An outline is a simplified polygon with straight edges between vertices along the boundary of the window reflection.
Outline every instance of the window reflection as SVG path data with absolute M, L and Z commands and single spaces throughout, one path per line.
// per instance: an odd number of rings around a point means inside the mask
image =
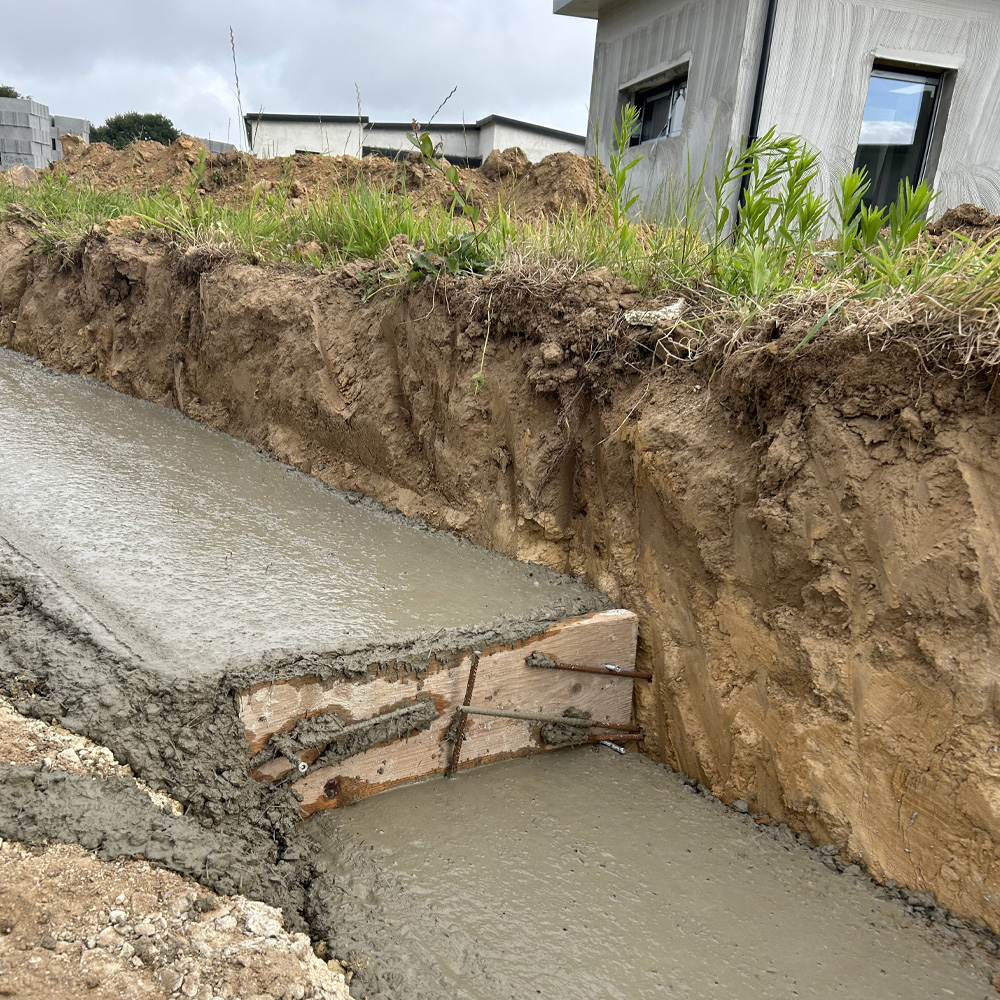
M 876 66 L 871 76 L 854 169 L 865 167 L 872 185 L 866 200 L 871 204 L 884 207 L 895 201 L 900 183 L 904 178 L 916 185 L 923 176 L 940 82 L 940 74 L 903 72 Z
M 673 80 L 666 85 L 636 94 L 634 101 L 640 115 L 640 129 L 631 141 L 632 145 L 657 139 L 681 135 L 686 100 L 687 76 Z

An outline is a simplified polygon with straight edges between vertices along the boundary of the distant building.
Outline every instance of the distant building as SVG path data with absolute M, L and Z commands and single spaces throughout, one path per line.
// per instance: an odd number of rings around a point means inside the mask
M 615 122 L 626 102 L 637 106 L 642 121 L 633 154 L 643 157 L 629 177 L 651 208 L 670 180 L 686 184 L 689 164 L 696 179 L 704 163 L 708 189 L 723 167 L 727 150 L 774 127 L 780 136 L 799 135 L 820 155 L 818 185 L 827 196 L 833 194 L 838 177 L 864 166 L 872 182 L 870 200 L 883 206 L 894 198 L 901 180 L 926 181 L 939 191 L 936 212 L 970 201 L 1000 212 L 1000 106 L 997 102 L 1000 5 L 996 0 L 553 0 L 555 13 L 597 20 L 588 148 L 608 159 Z
M 359 156 L 376 154 L 396 158 L 414 150 L 406 135 L 412 131 L 411 123 L 372 123 L 367 116 L 334 116 L 261 113 L 244 115 L 247 134 L 252 153 L 259 157 L 275 157 L 303 153 Z M 583 153 L 585 144 L 584 136 L 496 115 L 492 115 L 470 124 L 432 124 L 427 130 L 443 156 L 455 164 L 479 166 L 491 151 L 520 147 L 531 161 L 535 162 L 552 153 L 565 152 Z
M 89 141 L 90 123 L 85 119 L 54 115 L 50 115 L 48 107 L 28 98 L 0 98 L 0 169 L 7 169 L 22 164 L 35 169 L 40 169 L 61 158 L 63 154 L 60 136 L 67 133 L 80 136 L 84 141 Z

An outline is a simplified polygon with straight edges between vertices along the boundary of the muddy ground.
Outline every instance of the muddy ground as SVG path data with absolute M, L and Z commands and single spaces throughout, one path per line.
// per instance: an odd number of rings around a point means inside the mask
M 31 228 L 0 221 L 0 343 L 166 406 L 252 443 L 330 484 L 353 490 L 500 552 L 579 575 L 640 616 L 640 664 L 655 676 L 636 696 L 648 752 L 716 794 L 841 849 L 839 861 L 938 901 L 957 915 L 1000 932 L 1000 750 L 997 669 L 1000 544 L 1000 430 L 992 379 L 970 371 L 959 379 L 930 369 L 902 342 L 881 349 L 859 330 L 823 336 L 789 357 L 811 325 L 790 311 L 740 353 L 664 368 L 654 357 L 663 329 L 625 327 L 623 313 L 643 304 L 636 290 L 603 273 L 444 280 L 407 297 L 367 296 L 369 262 L 321 274 L 306 268 L 266 272 L 148 239 L 93 233 L 65 260 L 30 255 Z M 400 171 L 379 161 L 308 157 L 282 164 L 227 154 L 212 161 L 200 184 L 216 198 L 238 200 L 259 185 L 285 185 L 291 198 L 308 199 L 369 170 L 374 181 L 396 184 Z M 126 159 L 100 146 L 70 150 L 59 168 L 99 184 L 180 187 L 189 182 L 199 149 L 137 144 Z M 473 171 L 485 201 L 521 185 L 516 204 L 528 213 L 592 200 L 596 188 L 583 160 L 527 167 L 512 160 Z M 407 185 L 432 201 L 448 197 L 419 164 L 407 164 Z M 996 221 L 976 216 L 956 222 L 987 231 Z M 487 335 L 484 387 L 473 387 Z
M 89 237 L 69 266 L 24 254 L 31 232 L 7 223 L 0 244 L 0 341 L 66 371 L 87 374 L 252 442 L 320 479 L 367 495 L 504 553 L 579 575 L 640 615 L 640 661 L 656 678 L 637 698 L 649 753 L 700 780 L 726 801 L 739 800 L 841 849 L 879 878 L 931 893 L 956 913 L 1000 929 L 997 715 L 998 422 L 988 377 L 931 373 L 901 344 L 875 353 L 858 333 L 822 338 L 790 360 L 783 352 L 802 338 L 793 317 L 764 344 L 711 367 L 659 369 L 620 336 L 622 311 L 639 303 L 636 292 L 600 272 L 531 284 L 495 279 L 444 281 L 405 299 L 363 299 L 356 267 L 321 275 L 305 269 L 269 273 L 237 264 L 190 266 L 182 252 L 141 239 Z M 470 390 L 490 321 L 483 390 Z

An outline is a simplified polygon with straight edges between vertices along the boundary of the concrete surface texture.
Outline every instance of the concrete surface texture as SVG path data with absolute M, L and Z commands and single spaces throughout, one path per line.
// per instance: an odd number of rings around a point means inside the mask
M 995 54 L 1000 44 L 1000 10 L 992 0 L 895 0 L 872 3 L 861 0 L 780 0 L 758 133 L 775 127 L 780 135 L 800 135 L 821 154 L 819 184 L 829 196 L 838 177 L 853 169 L 872 67 L 875 60 L 944 71 L 944 98 L 932 136 L 932 154 L 926 179 L 938 190 L 936 213 L 969 201 L 1000 212 L 1000 138 L 996 94 Z M 614 134 L 609 126 L 628 99 L 665 76 L 687 73 L 689 82 L 682 135 L 642 143 L 634 152 L 644 157 L 630 177 L 651 212 L 665 210 L 668 181 L 682 187 L 687 183 L 689 157 L 696 178 L 704 161 L 709 178 L 718 172 L 729 146 L 737 146 L 748 130 L 760 56 L 767 0 L 635 0 L 631 2 L 557 2 L 555 12 L 598 18 L 588 148 L 593 152 L 596 120 L 601 123 L 599 152 L 606 161 Z
M 0 635 L 0 685 L 21 715 L 50 720 L 95 740 L 182 807 L 183 818 L 163 814 L 116 777 L 51 776 L 35 767 L 0 765 L 0 837 L 89 844 L 108 857 L 137 851 L 177 872 L 193 873 L 217 893 L 245 892 L 284 911 L 286 926 L 329 939 L 338 890 L 293 838 L 301 806 L 286 785 L 252 781 L 234 694 L 258 682 L 300 676 L 419 674 L 437 657 L 525 639 L 568 616 L 606 607 L 607 599 L 565 576 L 496 556 L 330 489 L 261 456 L 250 446 L 198 426 L 175 412 L 112 392 L 91 380 L 48 372 L 22 356 L 0 350 Z
M 594 153 L 596 124 L 600 123 L 599 155 L 606 163 L 612 149 L 614 124 L 623 105 L 634 98 L 636 92 L 676 75 L 687 75 L 689 82 L 681 136 L 650 141 L 635 147 L 635 155 L 643 157 L 629 175 L 647 210 L 655 214 L 666 206 L 671 183 L 682 188 L 688 183 L 688 154 L 695 179 L 705 163 L 708 178 L 721 170 L 727 150 L 746 130 L 755 79 L 756 59 L 747 55 L 760 33 L 754 33 L 749 0 L 638 0 L 634 3 L 601 5 L 597 27 L 587 152 Z
M 816 1000 L 990 999 L 989 954 L 963 943 L 963 930 L 945 927 L 933 930 L 906 912 L 906 901 L 879 891 L 855 869 L 838 874 L 829 855 L 798 842 L 784 828 L 764 827 L 699 795 L 678 776 L 638 755 L 619 756 L 604 750 L 579 749 L 475 771 L 449 782 L 414 785 L 308 821 L 303 832 L 315 839 L 346 891 L 338 947 L 359 952 L 378 940 L 376 976 L 381 979 L 367 995 L 492 1000 L 531 996 L 549 1000 L 584 997 L 618 1000 L 753 998 Z M 390 977 L 401 972 L 424 977 L 394 990 Z
M 247 114 L 245 118 L 253 154 L 260 157 L 286 156 L 305 151 L 323 154 L 360 156 L 369 151 L 390 154 L 411 152 L 413 148 L 407 136 L 411 129 L 411 123 L 390 123 L 370 122 L 367 116 L 259 114 Z M 554 153 L 565 152 L 583 153 L 586 140 L 583 136 L 496 115 L 491 115 L 476 122 L 435 124 L 429 130 L 442 156 L 458 162 L 479 165 L 492 151 L 520 147 L 532 163 Z
M 260 456 L 255 449 L 197 425 L 173 411 L 114 393 L 88 380 L 45 372 L 10 351 L 0 355 L 0 535 L 136 656 L 193 671 L 257 659 L 284 649 L 308 654 L 364 646 L 447 629 L 481 629 L 529 615 L 554 620 L 598 607 L 602 599 L 583 585 L 539 567 L 517 563 L 361 503 Z

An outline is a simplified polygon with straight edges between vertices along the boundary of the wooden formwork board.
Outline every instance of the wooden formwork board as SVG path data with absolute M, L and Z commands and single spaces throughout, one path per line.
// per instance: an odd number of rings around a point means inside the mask
M 472 657 L 472 650 L 449 662 L 432 664 L 421 676 L 404 672 L 397 678 L 354 679 L 302 677 L 259 685 L 238 695 L 238 709 L 243 722 L 250 756 L 264 748 L 273 735 L 291 730 L 298 721 L 333 712 L 343 724 L 365 720 L 413 702 L 418 695 L 432 698 L 440 714 L 426 730 L 364 751 L 334 765 L 317 768 L 293 783 L 305 814 L 344 804 L 391 787 L 447 770 L 453 745 L 445 736 L 465 695 Z M 560 622 L 542 634 L 510 648 L 487 648 L 480 659 L 471 705 L 558 716 L 570 707 L 588 712 L 595 723 L 628 724 L 631 714 L 633 682 L 630 678 L 526 666 L 524 658 L 538 651 L 559 662 L 595 666 L 610 663 L 624 669 L 634 668 L 637 636 L 637 616 L 625 610 L 610 610 Z M 466 724 L 460 767 L 554 749 L 539 739 L 540 723 L 470 714 Z M 255 769 L 255 778 L 272 781 L 285 777 L 294 765 L 281 756 Z M 311 764 L 324 749 L 319 746 L 298 755 Z

